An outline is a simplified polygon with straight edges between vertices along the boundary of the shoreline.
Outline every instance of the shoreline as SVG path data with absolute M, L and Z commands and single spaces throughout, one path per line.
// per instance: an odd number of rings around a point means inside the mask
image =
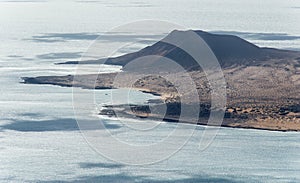
M 242 106 L 244 107 L 235 107 L 228 105 L 225 114 L 223 122 L 222 127 L 237 128 L 251 129 L 264 130 L 286 132 L 292 131 L 296 132 L 300 132 L 300 115 L 297 115 L 293 118 L 287 115 L 292 113 L 288 111 L 294 110 L 299 111 L 300 105 L 295 105 L 295 109 L 292 108 L 284 105 L 275 107 L 271 105 L 270 109 L 266 108 L 275 116 L 266 119 L 267 113 L 261 116 L 261 114 L 254 114 L 261 110 L 260 108 L 256 109 L 252 107 Z M 165 119 L 166 122 L 178 122 L 178 114 L 176 114 L 179 110 L 177 106 L 179 105 L 176 99 L 172 98 L 173 96 L 165 92 L 161 92 L 164 90 L 158 89 L 159 92 L 155 91 L 151 87 L 147 88 L 137 87 L 132 88 L 139 91 L 144 93 L 148 93 L 152 94 L 156 96 L 160 96 L 160 100 L 172 108 L 175 113 L 172 117 L 168 116 L 169 115 L 163 117 L 157 116 L 149 116 L 149 112 L 144 110 L 142 105 L 134 105 L 136 114 L 132 112 L 131 109 L 127 109 L 122 112 L 119 110 L 118 112 L 125 116 L 129 118 L 133 115 L 140 117 L 141 119 L 146 118 L 156 120 L 160 120 Z M 72 76 L 69 75 L 65 76 L 46 76 L 31 78 L 26 77 L 22 78 L 24 80 L 23 84 L 46 84 L 59 86 L 64 87 L 80 87 L 86 89 L 116 89 L 116 87 L 107 86 L 105 82 L 99 86 L 92 86 L 87 83 L 74 85 L 72 78 Z M 204 115 L 206 119 L 209 115 L 210 107 L 208 102 L 203 102 L 202 108 L 204 110 L 199 118 L 204 119 L 203 116 Z M 208 125 L 205 123 L 199 122 L 195 123 L 191 122 L 196 120 L 186 120 L 180 122 L 198 125 Z M 99 115 L 104 115 L 109 116 L 112 114 L 112 110 L 106 114 L 104 110 L 99 111 Z M 103 75 L 104 76 L 110 77 L 116 73 L 111 73 Z M 152 108 L 158 107 L 162 104 L 152 104 Z M 107 108 L 111 108 L 115 107 L 119 108 L 121 106 L 110 106 Z M 190 105 L 188 104 L 180 104 L 181 105 Z M 281 113 L 281 109 L 285 109 Z M 289 122 L 287 120 L 295 120 Z M 211 124 L 207 126 L 215 126 Z M 285 117 L 287 119 L 281 119 Z M 168 91 L 173 91 L 169 89 Z
M 195 125 L 209 126 L 216 127 L 220 126 L 221 127 L 231 128 L 248 129 L 262 130 L 282 132 L 300 132 L 300 128 L 289 128 L 287 122 L 281 122 L 281 127 L 277 122 L 275 126 L 264 126 L 261 122 L 257 121 L 254 124 L 254 121 L 240 122 L 235 122 L 236 119 L 232 118 L 224 118 L 222 125 L 218 125 L 208 124 L 204 122 L 208 120 L 208 117 L 199 118 L 199 120 L 197 123 L 186 120 L 182 120 L 178 121 L 178 116 L 172 116 L 174 117 L 166 116 L 162 117 L 153 115 L 153 114 L 146 112 L 142 110 L 137 111 L 136 108 L 143 108 L 147 105 L 137 105 L 133 104 L 125 105 L 120 104 L 118 105 L 111 105 L 105 106 L 100 111 L 98 115 L 105 116 L 112 118 L 119 117 L 129 119 L 135 119 L 137 118 L 142 120 L 144 119 L 163 122 L 170 123 L 179 123 Z M 150 107 L 152 108 L 155 107 L 155 104 Z M 269 124 L 274 124 L 272 123 L 266 123 Z

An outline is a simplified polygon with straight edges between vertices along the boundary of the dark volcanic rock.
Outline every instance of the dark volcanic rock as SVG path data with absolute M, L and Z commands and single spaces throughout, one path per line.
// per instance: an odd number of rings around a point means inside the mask
M 280 58 L 284 58 L 294 56 L 292 51 L 281 50 L 269 48 L 261 48 L 243 39 L 236 36 L 230 35 L 224 35 L 214 34 L 199 30 L 193 31 L 200 36 L 209 46 L 215 55 L 218 59 L 222 67 L 229 67 L 235 65 L 247 65 L 256 64 L 258 62 L 273 58 L 279 59 Z M 133 60 L 145 56 L 155 55 L 165 57 L 170 59 L 176 62 L 186 69 L 199 69 L 197 62 L 188 54 L 184 51 L 178 47 L 169 44 L 163 41 L 164 39 L 152 45 L 144 48 L 139 51 L 123 55 L 118 57 L 99 60 L 81 62 L 89 64 L 103 62 L 105 61 L 105 64 L 119 65 L 124 66 Z M 172 36 L 177 37 L 181 35 L 187 34 L 187 31 L 178 31 L 176 30 L 172 32 L 166 37 Z M 154 64 L 152 60 L 146 60 L 143 64 L 144 68 L 151 66 L 151 64 Z M 66 64 L 75 64 L 79 62 L 66 62 Z

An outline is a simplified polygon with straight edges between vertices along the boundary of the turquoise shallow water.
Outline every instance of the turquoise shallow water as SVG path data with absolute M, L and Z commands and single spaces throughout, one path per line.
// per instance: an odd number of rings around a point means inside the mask
M 95 38 L 102 33 L 123 23 L 146 19 L 155 19 L 173 22 L 187 27 L 222 33 L 230 33 L 238 35 L 261 46 L 269 46 L 279 48 L 300 49 L 299 29 L 300 4 L 296 1 L 222 1 L 222 3 L 215 1 L 148 1 L 138 2 L 126 0 L 121 2 L 115 1 L 21 1 L 0 1 L 0 120 L 0 182 L 105 182 L 110 181 L 135 182 L 164 181 L 208 182 L 300 182 L 300 134 L 292 132 L 286 133 L 254 130 L 221 128 L 211 145 L 201 152 L 198 147 L 205 128 L 200 126 L 196 127 L 194 134 L 176 154 L 165 160 L 151 165 L 136 166 L 126 165 L 109 160 L 93 150 L 86 142 L 79 130 L 74 119 L 72 100 L 72 89 L 46 85 L 28 85 L 20 84 L 20 77 L 27 76 L 74 74 L 76 67 L 69 65 L 53 65 L 57 62 L 78 60 Z M 173 136 L 173 144 L 181 140 L 194 126 L 190 125 L 160 124 L 158 128 L 146 134 L 123 128 L 119 121 L 104 119 L 107 128 L 115 138 L 134 144 L 152 144 L 161 140 L 176 127 L 180 132 Z M 99 105 L 110 102 L 111 91 L 107 90 L 92 92 L 82 90 L 80 95 L 96 95 L 95 111 L 91 111 L 91 115 L 96 115 Z M 131 102 L 143 102 L 153 96 L 131 91 Z M 124 124 L 133 124 L 137 127 L 158 123 L 129 121 Z M 178 150 L 171 144 L 166 143 L 160 151 Z M 103 66 L 102 71 L 118 70 L 118 68 Z M 149 155 L 138 157 L 131 157 L 129 153 L 123 155 L 129 158 L 149 158 Z M 121 94 L 127 94 L 127 90 L 116 90 Z M 108 40 L 117 41 L 116 37 L 109 37 Z M 116 146 L 115 151 L 122 151 Z

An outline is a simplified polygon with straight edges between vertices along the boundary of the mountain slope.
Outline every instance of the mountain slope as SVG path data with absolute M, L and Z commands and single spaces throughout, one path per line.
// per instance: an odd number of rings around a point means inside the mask
M 224 35 L 214 34 L 199 30 L 193 31 L 200 36 L 208 45 L 218 59 L 220 64 L 222 68 L 240 65 L 255 65 L 265 60 L 287 58 L 295 57 L 299 53 L 291 51 L 268 48 L 262 48 L 255 45 L 243 39 L 236 36 L 230 35 Z M 112 58 L 108 58 L 105 62 L 105 64 L 118 65 L 124 66 L 133 60 L 139 58 L 143 56 L 155 55 L 165 57 L 170 59 L 176 62 L 182 66 L 186 69 L 198 69 L 197 62 L 188 54 L 184 51 L 178 47 L 169 44 L 161 40 L 151 46 L 145 47 L 139 51 L 123 55 L 118 57 Z M 183 38 L 188 31 L 180 31 L 174 30 L 167 36 L 178 36 L 180 33 Z M 100 63 L 96 61 L 86 61 L 86 63 Z M 76 63 L 78 62 L 65 62 L 68 64 Z M 144 68 L 150 63 L 145 63 Z

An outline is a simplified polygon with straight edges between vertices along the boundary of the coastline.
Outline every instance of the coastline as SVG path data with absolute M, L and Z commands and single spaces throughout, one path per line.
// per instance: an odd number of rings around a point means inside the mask
M 253 109 L 233 109 L 233 107 L 228 106 L 225 112 L 223 123 L 222 122 L 221 127 L 252 129 L 273 131 L 288 132 L 300 132 L 300 116 L 286 118 L 286 121 L 284 118 L 272 117 L 267 118 L 263 117 L 251 116 L 251 110 L 253 113 Z M 133 104 L 129 106 L 127 105 L 105 106 L 100 112 L 99 110 L 99 115 L 104 115 L 110 117 L 114 117 L 117 111 L 119 117 L 129 118 L 135 118 L 137 117 L 141 119 L 156 120 L 175 123 L 178 122 L 179 117 L 176 113 L 178 109 L 174 110 L 176 114 L 172 116 L 168 114 L 162 116 L 159 114 L 151 114 L 151 112 L 148 105 L 139 105 Z M 42 76 L 44 77 L 30 78 L 23 78 L 25 84 L 48 84 L 55 85 L 63 87 L 81 87 L 85 89 L 111 89 L 114 87 L 100 86 L 92 87 L 86 83 L 83 85 L 74 85 L 65 81 L 72 81 L 66 78 L 73 78 L 70 76 L 66 76 L 63 79 L 63 76 L 56 77 L 58 76 Z M 170 106 L 175 105 L 179 105 L 177 101 L 171 98 L 167 98 L 168 94 L 163 92 L 159 93 L 150 88 L 145 88 L 137 87 L 132 89 L 138 90 L 142 92 L 152 94 L 156 96 L 160 96 L 161 100 L 166 103 L 158 104 L 154 102 L 150 102 L 151 109 L 160 108 L 160 105 L 166 105 Z M 208 102 L 204 102 L 201 106 L 202 110 L 202 115 L 198 117 L 200 119 L 197 123 L 191 122 L 196 120 L 180 120 L 181 123 L 185 123 L 199 125 L 207 125 L 207 120 L 209 116 L 210 106 Z M 276 112 L 272 109 L 274 113 L 279 113 L 278 116 L 287 117 L 278 112 L 281 110 L 279 108 Z M 109 73 L 111 74 L 106 74 L 107 77 L 115 74 L 113 73 Z M 295 110 L 299 110 L 299 106 L 295 106 Z M 240 114 L 236 114 L 237 110 L 241 112 Z M 58 77 L 61 80 L 58 83 Z M 216 125 L 210 124 L 211 127 Z M 55 79 L 51 81 L 51 79 Z
M 300 131 L 300 52 L 259 47 L 236 36 L 228 35 L 218 35 L 196 30 L 195 33 L 202 37 L 211 48 L 218 60 L 226 83 L 226 93 L 220 95 L 226 95 L 227 102 L 225 106 L 221 104 L 225 114 L 223 125 L 224 127 L 266 129 L 280 131 Z M 80 87 L 86 89 L 102 89 L 131 88 L 155 95 L 159 96 L 167 107 L 166 114 L 160 114 L 163 108 L 160 104 L 155 104 L 150 107 L 156 111 L 151 111 L 144 106 L 133 106 L 134 112 L 130 109 L 123 109 L 123 115 L 136 115 L 142 118 L 149 117 L 160 119 L 165 119 L 174 122 L 180 117 L 181 110 L 181 106 L 188 107 L 187 117 L 193 116 L 192 114 L 195 105 L 200 105 L 200 111 L 197 119 L 189 119 L 183 121 L 188 122 L 197 121 L 193 124 L 202 123 L 198 119 L 208 118 L 211 110 L 211 98 L 213 91 L 205 73 L 191 56 L 176 47 L 167 44 L 162 41 L 158 42 L 139 51 L 112 58 L 108 58 L 108 64 L 123 66 L 122 72 L 82 75 L 52 76 L 26 77 L 22 78 L 25 84 L 49 84 L 70 87 Z M 149 55 L 155 55 L 168 58 L 180 65 L 185 70 L 169 70 L 168 66 L 158 65 L 162 60 L 147 59 Z M 187 32 L 174 30 L 168 35 L 170 39 L 173 37 L 184 37 Z M 138 68 L 125 66 L 138 58 L 147 58 L 144 60 L 139 60 Z M 147 70 L 153 71 L 153 73 L 147 75 Z M 113 114 L 113 111 L 107 111 L 109 115 Z M 63 64 L 79 64 L 67 62 Z M 97 65 L 97 59 L 92 63 Z M 111 106 L 111 110 L 115 107 L 121 106 Z M 82 60 L 81 64 L 86 64 Z M 135 81 L 131 84 L 129 81 Z
M 196 125 L 210 126 L 219 126 L 219 125 L 210 124 L 208 125 L 207 122 L 209 115 L 208 113 L 206 117 L 199 117 L 198 123 L 191 122 L 196 120 L 182 119 L 178 120 L 180 116 L 171 116 L 167 114 L 163 116 L 154 114 L 151 114 L 151 112 L 147 105 L 140 105 L 131 104 L 127 105 L 113 105 L 105 106 L 101 111 L 100 109 L 99 115 L 111 117 L 118 117 L 131 119 L 135 118 L 151 120 L 175 123 L 184 123 Z M 287 132 L 299 132 L 300 130 L 299 122 L 293 121 L 289 121 L 281 119 L 276 118 L 262 119 L 251 119 L 243 120 L 236 118 L 226 117 L 228 118 L 224 118 L 223 122 L 220 126 L 229 128 L 236 128 L 251 129 L 272 131 Z M 150 108 L 155 110 L 155 104 L 152 104 Z M 229 114 L 227 109 L 225 115 L 225 116 Z

